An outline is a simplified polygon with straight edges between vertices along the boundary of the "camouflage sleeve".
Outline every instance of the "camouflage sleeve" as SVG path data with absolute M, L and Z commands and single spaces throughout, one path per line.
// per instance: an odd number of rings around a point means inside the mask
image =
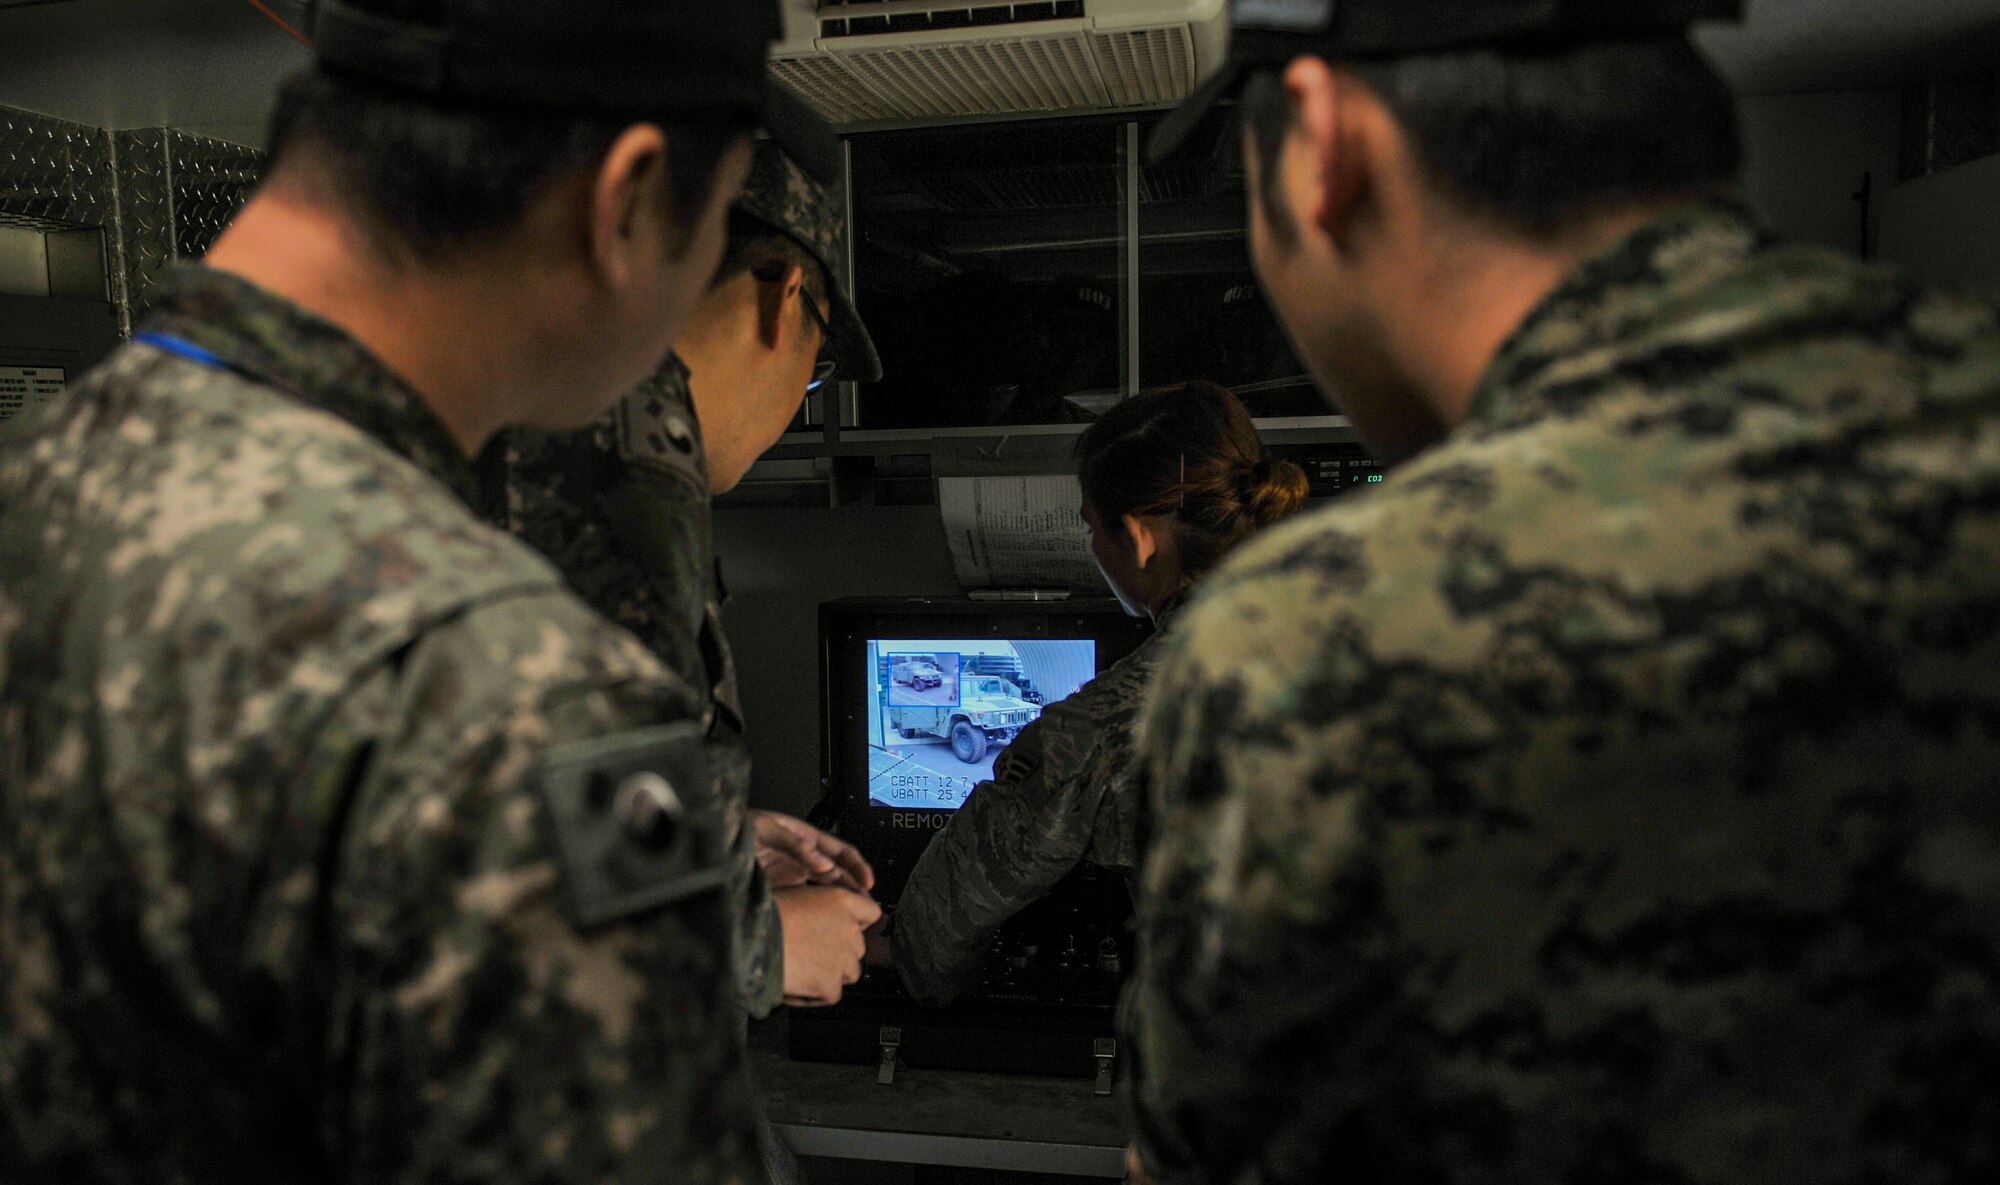
M 783 932 L 774 894 L 755 856 L 753 835 L 750 845 L 750 874 L 747 884 L 734 889 L 736 899 L 741 905 L 736 923 L 736 975 L 742 1005 L 751 1017 L 760 1019 L 770 1015 L 783 1001 L 785 976 Z
M 979 785 L 943 831 L 929 844 L 901 894 L 891 934 L 895 963 L 910 993 L 925 1004 L 943 1007 L 978 983 L 989 941 L 1005 921 L 1047 892 L 1081 860 L 1090 844 L 1093 825 L 1115 755 L 1107 752 L 1086 691 L 1049 707 L 1014 740 L 996 762 L 994 779 Z
M 709 597 L 712 575 L 705 465 L 685 385 L 663 370 L 588 429 L 566 433 L 512 431 L 486 456 L 486 514 L 551 559 L 580 597 L 603 615 L 634 633 L 671 670 L 690 682 L 733 678 L 733 668 Z M 757 862 L 754 838 L 743 826 L 749 782 L 748 754 L 737 745 L 718 755 L 716 790 L 730 836 L 730 892 L 738 907 L 736 958 L 742 1005 L 754 1016 L 767 1016 L 783 999 L 782 939 L 774 900 Z
M 1443 481 L 1413 490 L 1408 472 L 1382 494 L 1249 545 L 1175 625 L 1139 733 L 1155 811 L 1140 899 L 1138 957 L 1121 1020 L 1136 1143 L 1159 1184 L 1303 1185 L 1344 1179 L 1525 1181 L 1974 1180 L 1966 1163 L 1992 1154 L 1940 1129 L 1952 1107 L 1990 1107 L 1982 1075 L 1998 1011 L 1964 968 L 1990 966 L 1995 881 L 1963 879 L 1955 868 L 1996 866 L 1990 777 L 1956 790 L 1941 770 L 1992 770 L 1993 733 L 1935 733 L 1884 714 L 1801 735 L 1798 712 L 1877 703 L 1897 661 L 1919 669 L 1921 644 L 1856 644 L 1843 613 L 1797 610 L 1812 579 L 1767 556 L 1795 606 L 1774 619 L 1766 585 L 1699 577 L 1712 552 L 1677 551 L 1668 592 L 1589 574 L 1563 536 L 1565 502 L 1541 520 L 1518 508 L 1510 548 L 1478 530 L 1439 530 L 1439 502 L 1462 494 Z
M 1246 780 L 1279 776 L 1254 739 L 1246 742 L 1241 687 L 1219 686 L 1174 646 L 1159 670 L 1140 721 L 1138 748 L 1146 765 L 1153 822 L 1138 911 L 1138 961 L 1119 1008 L 1121 1050 L 1128 1058 L 1126 1098 L 1139 1155 L 1158 1185 L 1226 1180 L 1256 1183 L 1316 1180 L 1291 1158 L 1314 1164 L 1319 1149 L 1286 1145 L 1303 1131 L 1287 1121 L 1304 1107 L 1333 1106 L 1339 1079 L 1299 1051 L 1320 1016 L 1352 1016 L 1357 1042 L 1369 1036 L 1368 1005 L 1383 988 L 1363 932 L 1342 934 L 1338 917 L 1301 925 L 1276 862 L 1232 847 L 1245 836 L 1232 791 Z M 1353 845 L 1320 833 L 1313 839 L 1335 864 Z M 1316 1123 L 1303 1129 L 1313 1141 L 1327 1133 Z
M 755 830 L 748 817 L 746 794 L 720 791 L 728 842 L 728 891 L 733 913 L 733 952 L 739 1004 L 754 1018 L 765 1018 L 782 1003 L 784 983 L 783 935 L 774 894 L 757 857 Z M 749 786 L 749 757 L 742 745 L 732 742 L 722 750 L 728 767 L 718 770 L 718 786 Z
M 564 872 L 527 779 L 535 759 L 555 746 L 684 718 L 691 700 L 639 645 L 565 595 L 511 597 L 432 630 L 347 699 L 329 729 L 380 738 L 360 770 L 322 772 L 313 781 L 322 792 L 358 780 L 324 915 L 330 1015 L 337 1019 L 326 1061 L 344 1087 L 325 1115 L 353 1156 L 344 1179 L 510 1182 L 744 1182 L 761 1180 L 754 1152 L 753 1103 L 743 1064 L 729 955 L 731 914 L 720 892 L 581 929 L 568 906 Z

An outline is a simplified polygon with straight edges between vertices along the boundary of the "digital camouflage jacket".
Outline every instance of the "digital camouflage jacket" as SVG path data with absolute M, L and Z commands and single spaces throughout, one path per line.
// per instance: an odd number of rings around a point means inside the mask
M 344 332 L 236 278 L 198 267 L 181 273 L 136 341 L 53 404 L 19 418 L 0 442 L 0 1179 L 57 1182 L 757 1182 L 752 1099 L 738 1050 L 728 959 L 729 917 L 719 891 L 666 908 L 622 908 L 588 931 L 571 920 L 583 890 L 552 844 L 564 832 L 529 784 L 546 763 L 580 744 L 692 717 L 698 697 L 634 639 L 584 606 L 541 558 L 472 514 L 470 470 L 443 426 L 408 388 Z
M 717 739 L 734 743 L 743 727 L 733 660 L 721 624 L 707 464 L 684 364 L 673 359 L 586 430 L 569 433 L 509 432 L 480 458 L 481 502 L 487 516 L 551 559 L 583 600 L 636 635 L 678 675 L 701 692 L 701 719 Z M 757 862 L 754 831 L 746 825 L 751 768 L 741 744 L 728 745 L 729 760 L 715 762 L 714 790 L 725 813 L 732 895 L 737 911 L 737 962 L 741 995 L 751 1015 L 765 1016 L 781 1002 L 784 982 L 782 934 L 774 898 Z
M 993 780 L 980 783 L 925 850 L 901 893 L 891 933 L 895 964 L 906 987 L 919 1002 L 942 1007 L 976 986 L 985 968 L 986 949 L 1002 924 L 1050 890 L 1084 860 L 1132 879 L 1138 867 L 1142 783 L 1132 737 L 1141 697 L 1157 658 L 1158 632 L 1141 647 L 1067 698 L 1047 706 L 995 760 Z M 1164 630 L 1171 613 L 1161 613 L 1156 628 Z
M 1139 1147 L 1162 1185 L 1333 1182 L 1973 1182 L 2000 1178 L 2000 407 L 2000 323 L 1992 307 L 1914 288 L 1895 273 L 1769 239 L 1735 206 L 1704 203 L 1667 216 L 1601 255 L 1559 286 L 1498 353 L 1461 428 L 1372 490 L 1254 541 L 1194 600 L 1169 640 L 1140 725 L 1158 821 L 1143 877 L 1140 963 L 1128 1005 Z

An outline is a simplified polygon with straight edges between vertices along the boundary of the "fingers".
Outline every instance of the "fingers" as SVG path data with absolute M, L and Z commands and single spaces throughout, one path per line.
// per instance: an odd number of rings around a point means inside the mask
M 867 887 L 857 880 L 845 869 L 837 867 L 823 873 L 806 875 L 805 879 L 813 884 L 858 893 L 867 893 Z
M 1127 1145 L 1125 1171 L 1127 1185 L 1152 1185 L 1152 1179 L 1146 1171 L 1137 1149 L 1136 1145 Z
M 825 1004 L 839 1001 L 844 987 L 860 979 L 867 947 L 864 931 L 881 916 L 880 906 L 867 896 L 838 887 L 802 886 L 777 893 L 785 950 L 786 996 Z
M 776 812 L 755 811 L 755 819 L 761 859 L 769 873 L 779 866 L 789 871 L 793 865 L 804 869 L 804 879 L 817 884 L 835 886 L 862 893 L 871 892 L 876 880 L 872 867 L 857 847 L 800 819 Z
M 832 836 L 823 834 L 822 850 L 828 853 L 838 865 L 845 881 L 857 891 L 866 892 L 874 888 L 875 878 L 872 868 L 858 848 L 851 844 Z
M 857 924 L 856 934 L 858 939 L 860 931 L 876 923 L 882 916 L 881 906 L 871 898 L 859 893 L 843 890 L 842 902 L 846 907 L 850 916 Z
M 863 933 L 865 948 L 863 959 L 867 964 L 879 966 L 888 966 L 894 964 L 894 951 L 883 924 L 879 920 Z
M 839 869 L 828 849 L 852 848 L 842 841 L 830 836 L 802 820 L 778 812 L 754 811 L 759 845 L 780 851 L 805 867 L 811 879 L 825 881 Z
M 760 843 L 781 851 L 816 871 L 831 867 L 833 862 L 819 851 L 819 831 L 800 820 L 775 812 L 759 812 L 757 832 Z
M 785 889 L 807 884 L 811 879 L 809 870 L 797 860 L 777 849 L 760 847 L 757 854 L 758 861 L 773 889 Z

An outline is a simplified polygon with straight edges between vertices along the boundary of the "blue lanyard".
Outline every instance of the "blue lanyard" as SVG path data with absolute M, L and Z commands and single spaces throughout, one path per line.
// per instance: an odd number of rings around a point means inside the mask
M 133 334 L 130 340 L 136 343 L 146 344 L 208 367 L 233 371 L 233 366 L 216 354 L 182 338 L 152 331 L 141 331 Z

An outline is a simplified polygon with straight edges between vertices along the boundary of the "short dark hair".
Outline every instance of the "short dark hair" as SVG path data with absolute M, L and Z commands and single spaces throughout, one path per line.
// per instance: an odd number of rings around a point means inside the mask
M 490 109 L 397 92 L 368 81 L 313 68 L 290 79 L 281 90 L 272 120 L 267 175 L 280 176 L 301 155 L 321 166 L 334 195 L 364 217 L 375 238 L 389 250 L 429 261 L 495 236 L 518 224 L 534 200 L 561 176 L 599 160 L 619 135 L 638 120 Z M 747 118 L 706 117 L 659 122 L 670 143 L 669 188 L 674 218 L 690 224 L 711 190 L 719 163 L 732 145 L 752 131 Z
M 1406 133 L 1429 179 L 1456 207 L 1538 240 L 1552 238 L 1595 210 L 1618 202 L 1708 190 L 1732 184 L 1741 172 L 1742 154 L 1738 114 L 1729 86 L 1685 37 L 1592 43 L 1531 51 L 1483 49 L 1352 65 L 1353 72 L 1382 98 Z M 1275 193 L 1276 160 L 1291 121 L 1289 105 L 1273 71 L 1259 71 L 1245 86 L 1241 107 L 1259 158 L 1266 217 L 1281 236 L 1291 229 Z
M 793 236 L 768 222 L 737 209 L 731 210 L 728 226 L 728 239 L 724 255 L 711 285 L 717 287 L 743 273 L 771 268 L 801 267 L 802 289 L 830 317 L 830 279 L 815 256 Z M 801 309 L 801 314 L 810 324 L 811 317 Z
M 1177 520 L 1184 573 L 1193 578 L 1215 567 L 1227 552 L 1259 528 L 1302 509 L 1309 495 L 1309 481 L 1298 464 L 1267 458 L 1249 412 L 1230 391 L 1212 382 L 1196 381 L 1137 394 L 1112 406 L 1082 434 L 1076 447 L 1078 474 L 1085 501 L 1102 520 L 1114 521 L 1125 516 L 1167 515 Z

